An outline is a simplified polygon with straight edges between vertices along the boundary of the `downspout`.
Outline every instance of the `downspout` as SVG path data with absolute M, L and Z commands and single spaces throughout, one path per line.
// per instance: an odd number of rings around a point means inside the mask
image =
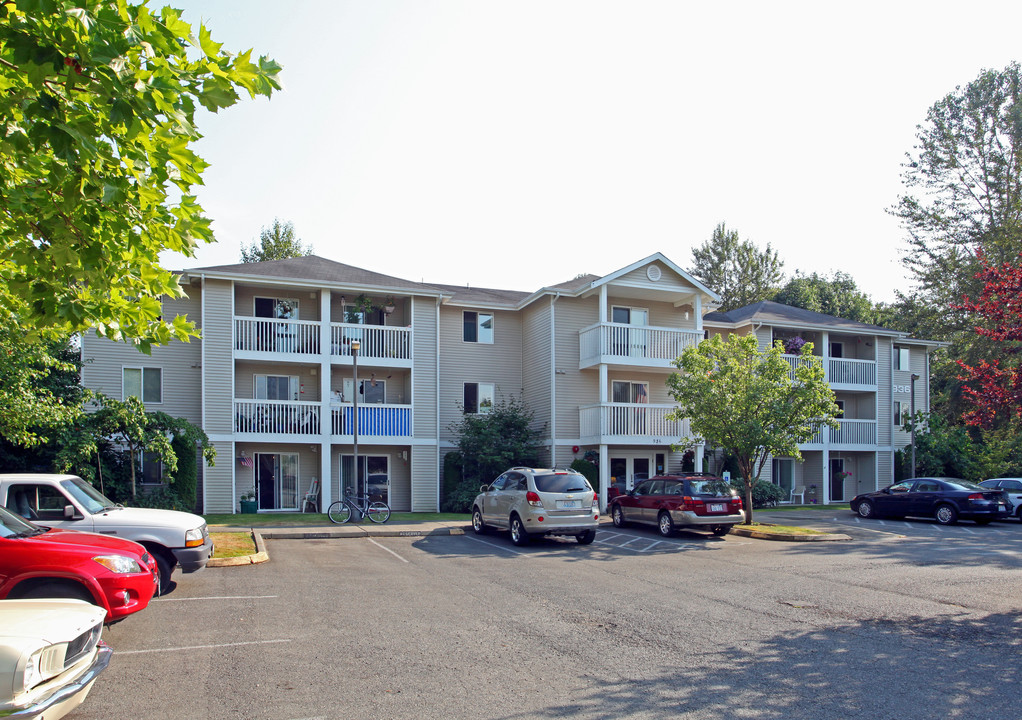
M 435 301 L 435 313 L 436 359 L 434 395 L 435 399 L 435 449 L 437 462 L 436 467 L 437 472 L 436 479 L 437 487 L 435 495 L 436 499 L 436 512 L 440 512 L 440 496 L 442 485 L 442 477 L 440 472 L 441 458 L 440 429 L 440 370 L 441 362 L 440 353 L 441 347 L 440 308 L 442 297 L 437 297 Z M 414 312 L 413 314 L 413 339 L 414 335 Z M 413 353 L 413 368 L 415 366 Z

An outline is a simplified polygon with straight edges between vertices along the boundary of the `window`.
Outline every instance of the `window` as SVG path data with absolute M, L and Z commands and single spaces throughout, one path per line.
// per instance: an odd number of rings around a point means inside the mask
M 144 403 L 162 403 L 162 368 L 154 368 L 148 367 L 140 368 L 124 367 L 122 373 L 122 399 L 126 400 L 129 397 L 137 397 Z
M 899 370 L 910 370 L 910 349 L 906 347 L 902 347 L 894 346 L 894 369 Z
M 491 411 L 494 403 L 495 391 L 495 386 L 491 383 L 465 383 L 464 388 L 464 412 L 467 414 L 485 414 Z
M 835 400 L 835 404 L 838 409 L 837 416 L 840 417 L 844 416 L 845 406 L 845 402 L 842 400 Z
M 300 389 L 299 377 L 297 376 L 254 375 L 255 389 L 255 399 L 264 400 L 297 400 Z
M 141 456 L 140 468 L 141 482 L 144 485 L 157 485 L 162 483 L 162 465 L 157 454 L 150 452 L 143 452 Z
M 893 401 L 893 412 L 892 414 L 893 424 L 895 428 L 901 427 L 904 423 L 902 404 L 902 401 Z
M 843 358 L 843 342 L 830 342 L 830 356 L 833 358 Z
M 493 326 L 493 315 L 490 313 L 483 313 L 471 311 L 465 311 L 463 314 L 463 340 L 466 342 L 492 344 L 494 335 Z

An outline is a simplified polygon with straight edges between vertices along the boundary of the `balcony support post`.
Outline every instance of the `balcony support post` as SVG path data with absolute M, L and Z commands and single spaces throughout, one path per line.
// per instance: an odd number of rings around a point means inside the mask
M 328 508 L 332 500 L 331 463 L 329 438 L 332 432 L 333 421 L 331 407 L 331 314 L 331 291 L 323 288 L 320 292 L 319 367 L 320 381 L 320 421 L 319 426 L 321 437 L 319 454 L 320 458 L 320 501 L 322 510 Z M 324 436 L 328 441 L 323 441 Z

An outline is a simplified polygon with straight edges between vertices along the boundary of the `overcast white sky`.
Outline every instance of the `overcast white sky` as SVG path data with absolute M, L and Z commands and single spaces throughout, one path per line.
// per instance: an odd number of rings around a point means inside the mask
M 875 300 L 892 300 L 894 288 L 909 286 L 900 260 L 905 234 L 886 212 L 901 191 L 900 166 L 930 105 L 986 68 L 1001 68 L 1022 57 L 1022 2 L 683 2 L 571 0 L 378 0 L 346 1 L 190 0 L 171 2 L 196 29 L 201 17 L 225 49 L 269 55 L 283 65 L 284 92 L 201 117 L 199 152 L 212 165 L 198 194 L 219 240 L 192 259 L 167 254 L 164 264 L 173 269 L 240 262 L 240 245 L 253 242 L 275 217 L 294 223 L 297 235 L 323 257 L 411 280 L 532 291 L 585 273 L 606 274 L 659 251 L 682 267 L 691 268 L 691 254 L 722 220 L 744 238 L 779 249 L 787 273 L 844 270 Z

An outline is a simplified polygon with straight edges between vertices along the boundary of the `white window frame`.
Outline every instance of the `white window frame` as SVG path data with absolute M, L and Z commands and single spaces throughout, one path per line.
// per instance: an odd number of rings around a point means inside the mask
M 892 406 L 892 414 L 893 412 L 892 423 L 894 428 L 899 429 L 904 424 L 902 420 L 904 412 L 903 407 L 903 402 L 899 400 L 894 400 Z
M 359 404 L 386 404 L 387 400 L 386 383 L 386 379 L 378 379 L 375 381 L 377 386 L 382 386 L 382 390 L 383 400 L 379 403 L 369 401 L 364 399 L 366 397 L 365 390 L 365 384 L 372 384 L 372 378 L 360 378 L 359 382 L 362 392 L 359 397 Z M 355 384 L 353 378 L 344 378 L 342 381 L 342 388 L 341 392 L 343 400 L 350 403 L 353 397 Z
M 253 377 L 253 398 L 257 400 L 271 400 L 267 396 L 267 378 L 288 378 L 288 396 L 287 401 L 294 401 L 300 399 L 301 384 L 299 376 L 289 375 L 265 374 L 255 374 Z
M 494 344 L 495 338 L 495 314 L 491 312 L 463 310 L 462 327 L 462 336 L 463 342 L 471 344 Z M 466 317 L 469 312 L 475 315 L 476 340 L 466 340 L 464 332 Z M 489 339 L 483 339 L 483 317 L 489 318 L 490 326 Z
M 463 386 L 462 403 L 465 397 L 464 391 L 466 387 L 472 385 L 476 386 L 476 409 L 470 412 L 466 406 L 463 413 L 480 415 L 489 414 L 492 410 L 492 408 L 496 401 L 496 385 L 493 383 L 469 382 L 465 382 Z M 485 407 L 483 405 L 484 399 L 483 388 L 489 388 L 489 405 Z
M 122 402 L 133 396 L 139 398 L 145 405 L 156 404 L 162 404 L 164 395 L 162 366 L 157 367 L 147 366 L 122 366 Z M 145 376 L 147 372 L 159 372 L 160 381 L 159 386 L 159 400 L 146 400 L 144 396 L 146 387 Z M 129 391 L 126 380 L 126 375 L 127 371 L 138 371 L 138 393 L 137 395 Z
M 623 380 L 615 380 L 611 379 L 611 402 L 619 402 L 614 399 L 614 386 L 617 384 L 629 384 L 629 397 L 628 404 L 649 404 L 650 400 L 650 381 Z M 630 398 L 638 397 L 636 390 L 637 386 L 641 386 L 645 389 L 646 399 L 645 403 Z
M 897 370 L 906 371 L 911 370 L 911 352 L 910 348 L 902 346 L 893 346 L 893 369 Z

